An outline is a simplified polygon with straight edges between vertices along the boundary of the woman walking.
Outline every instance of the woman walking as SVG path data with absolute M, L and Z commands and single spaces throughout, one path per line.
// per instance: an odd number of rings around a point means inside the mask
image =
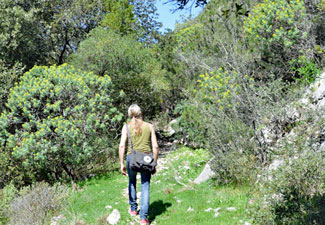
M 136 178 L 137 172 L 130 169 L 130 161 L 131 147 L 129 144 L 128 148 L 126 160 L 127 160 L 127 166 L 124 165 L 124 159 L 125 147 L 127 142 L 128 134 L 128 128 L 132 143 L 133 147 L 136 151 L 140 152 L 149 153 L 153 153 L 154 160 L 157 164 L 158 154 L 158 146 L 154 128 L 152 124 L 142 121 L 142 113 L 140 108 L 137 104 L 132 104 L 128 110 L 128 116 L 132 119 L 128 124 L 123 126 L 122 131 L 121 139 L 119 147 L 119 155 L 121 167 L 121 171 L 122 175 L 128 174 L 129 178 L 129 183 L 128 187 L 129 193 L 129 202 L 130 206 L 129 213 L 132 216 L 136 216 L 138 204 L 137 205 L 136 184 Z M 140 218 L 140 224 L 149 224 L 148 218 L 148 213 L 150 198 L 150 184 L 151 174 L 146 172 L 140 172 L 141 176 L 141 195 Z M 156 172 L 155 170 L 153 174 Z

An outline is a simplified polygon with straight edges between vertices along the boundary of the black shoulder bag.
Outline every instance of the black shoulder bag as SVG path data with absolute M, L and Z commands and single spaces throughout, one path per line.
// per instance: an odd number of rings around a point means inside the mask
M 129 128 L 127 123 L 126 126 L 128 135 L 129 143 L 131 148 L 130 161 L 129 163 L 131 170 L 139 172 L 142 172 L 153 173 L 155 169 L 156 163 L 154 160 L 153 154 L 152 153 L 148 154 L 148 153 L 139 152 L 133 149 L 133 147 L 130 133 Z

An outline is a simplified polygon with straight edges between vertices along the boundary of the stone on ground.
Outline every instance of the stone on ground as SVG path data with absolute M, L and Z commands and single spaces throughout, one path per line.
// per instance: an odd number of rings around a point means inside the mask
M 194 180 L 195 185 L 196 184 L 199 184 L 203 182 L 208 180 L 214 176 L 215 174 L 212 170 L 209 164 L 207 163 L 204 168 L 200 175 Z
M 112 213 L 107 217 L 107 220 L 108 224 L 114 225 L 118 223 L 120 219 L 121 218 L 120 213 L 117 209 L 114 209 Z

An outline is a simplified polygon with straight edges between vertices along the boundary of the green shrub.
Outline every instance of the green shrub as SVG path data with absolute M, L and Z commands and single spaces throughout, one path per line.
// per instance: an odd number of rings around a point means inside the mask
M 325 165 L 323 157 L 323 153 L 315 152 L 309 148 L 305 151 L 293 157 L 286 159 L 278 169 L 269 171 L 262 176 L 261 180 L 256 187 L 259 193 L 259 197 L 255 199 L 255 203 L 251 210 L 252 216 L 256 224 L 324 224 L 324 219 L 325 207 L 324 208 L 325 194 L 324 184 L 325 178 Z
M 93 160 L 105 156 L 115 145 L 114 139 L 117 132 L 116 128 L 123 115 L 113 106 L 111 78 L 107 75 L 99 77 L 91 73 L 86 73 L 65 64 L 61 66 L 41 67 L 35 67 L 24 75 L 18 85 L 11 90 L 7 106 L 11 110 L 7 113 L 2 113 L 0 120 L 0 143 L 9 154 L 22 163 L 24 169 L 31 171 L 35 174 L 35 179 L 55 180 L 67 176 L 74 179 L 79 178 L 88 170 Z
M 9 68 L 7 66 L 1 59 L 0 61 L 0 113 L 1 113 L 6 109 L 5 105 L 7 102 L 8 97 L 10 88 L 14 87 L 16 81 L 17 82 L 18 82 L 18 78 L 23 74 L 23 70 L 22 66 L 18 63 L 16 63 L 13 67 Z
M 267 47 L 269 51 L 270 48 L 275 46 L 282 47 L 289 47 L 303 39 L 307 38 L 307 34 L 298 29 L 300 28 L 295 26 L 298 23 L 302 23 L 306 15 L 306 13 L 303 1 L 297 0 L 284 1 L 282 0 L 266 0 L 261 3 L 256 5 L 245 21 L 244 23 L 244 27 L 247 37 L 254 41 L 257 44 L 255 45 L 263 48 Z
M 305 56 L 308 60 L 314 60 L 314 52 L 315 38 L 313 33 L 311 30 L 311 19 L 307 15 L 304 1 L 298 0 L 282 1 L 284 0 L 266 0 L 261 3 L 256 5 L 244 22 L 244 29 L 247 40 L 252 44 L 251 49 L 258 49 L 261 55 L 261 65 L 274 73 L 278 76 L 290 81 L 299 74 L 291 70 L 290 62 L 301 56 Z M 278 68 L 273 68 L 275 64 Z
M 31 182 L 31 177 L 33 177 L 32 171 L 25 171 L 25 170 L 21 168 L 21 162 L 20 160 L 16 160 L 8 151 L 5 151 L 3 147 L 0 147 L 0 175 L 1 173 L 0 182 L 0 189 L 4 187 L 7 184 L 11 183 L 17 186 L 22 186 Z
M 5 210 L 7 221 L 8 219 L 9 224 L 15 225 L 24 224 L 33 224 L 38 225 L 47 224 L 50 220 L 53 215 L 62 207 L 63 199 L 67 197 L 68 190 L 65 186 L 61 185 L 57 185 L 51 186 L 46 183 L 37 183 L 31 186 L 28 186 L 18 191 L 11 185 L 8 186 L 4 189 L 5 193 L 4 198 L 0 202 L 0 204 L 5 204 L 5 208 L 2 208 L 3 212 Z
M 112 79 L 114 86 L 115 95 L 119 95 L 120 89 L 126 93 L 125 98 L 118 100 L 116 106 L 122 111 L 126 111 L 130 104 L 135 103 L 139 104 L 143 110 L 145 116 L 152 117 L 157 113 L 161 104 L 164 94 L 169 89 L 169 85 L 165 78 L 166 71 L 162 69 L 160 64 L 157 59 L 153 50 L 136 41 L 133 36 L 122 36 L 109 30 L 102 28 L 95 28 L 90 34 L 88 38 L 81 43 L 77 53 L 73 55 L 70 60 L 73 65 L 86 71 L 91 71 L 101 76 L 108 73 Z
M 190 142 L 193 147 L 202 146 L 206 143 L 206 134 L 207 130 L 205 129 L 204 118 L 200 111 L 198 107 L 199 102 L 188 101 L 184 101 L 177 105 L 174 112 L 181 115 L 177 120 L 177 124 L 176 135 L 180 138 L 184 139 L 185 142 Z
M 301 56 L 297 59 L 295 59 L 291 60 L 290 65 L 291 63 L 291 70 L 298 73 L 298 77 L 296 79 L 299 83 L 305 86 L 307 86 L 314 82 L 317 77 L 320 73 L 321 71 L 317 64 L 310 60 L 306 59 L 306 57 L 305 56 Z
M 203 30 L 203 26 L 199 23 L 195 23 L 194 21 L 190 21 L 188 22 L 178 26 L 175 30 L 176 40 L 177 44 L 177 48 L 173 50 L 183 51 L 181 52 L 185 53 L 196 52 L 199 50 L 199 46 L 197 42 Z
M 9 218 L 8 211 L 10 207 L 10 204 L 12 201 L 16 196 L 18 192 L 18 191 L 13 184 L 9 184 L 2 189 L 0 191 L 0 224 L 4 224 L 8 222 Z
M 324 153 L 325 149 L 321 147 L 324 135 L 324 122 L 323 113 L 307 107 L 300 107 L 298 102 L 295 106 L 299 111 L 301 115 L 289 133 L 283 136 L 274 147 L 275 151 L 273 163 L 260 173 L 259 179 L 255 186 L 255 190 L 257 194 L 254 200 L 255 202 L 250 210 L 253 218 L 257 224 L 325 224 L 324 216 L 325 210 L 324 204 L 325 200 L 325 168 Z
M 200 75 L 197 88 L 193 96 L 183 108 L 182 114 L 178 120 L 183 132 L 187 135 L 190 140 L 194 140 L 199 145 L 208 149 L 215 157 L 211 164 L 212 168 L 216 174 L 217 182 L 222 183 L 236 182 L 237 183 L 254 182 L 258 170 L 263 164 L 267 163 L 274 152 L 273 145 L 281 136 L 284 131 L 287 117 L 287 106 L 297 95 L 293 92 L 289 95 L 284 91 L 287 86 L 280 80 L 273 80 L 266 83 L 256 80 L 240 72 L 234 71 L 227 71 L 221 68 L 216 71 L 209 73 Z

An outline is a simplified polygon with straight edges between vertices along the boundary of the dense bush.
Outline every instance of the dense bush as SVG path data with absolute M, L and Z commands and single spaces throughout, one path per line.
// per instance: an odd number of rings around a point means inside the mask
M 211 164 L 216 173 L 217 181 L 222 183 L 235 182 L 240 183 L 248 181 L 254 181 L 258 168 L 269 161 L 274 152 L 271 148 L 276 141 L 280 138 L 284 131 L 287 117 L 287 106 L 297 95 L 293 92 L 289 95 L 285 93 L 286 85 L 280 80 L 274 80 L 268 83 L 259 82 L 240 72 L 234 71 L 226 71 L 221 68 L 217 71 L 206 74 L 202 74 L 198 82 L 198 86 L 192 98 L 183 107 L 182 114 L 179 121 L 182 131 L 188 135 L 190 140 L 194 140 L 199 146 L 204 146 L 210 150 L 215 157 Z
M 285 1 L 281 0 L 266 0 L 261 3 L 256 5 L 244 22 L 244 27 L 246 38 L 252 43 L 251 48 L 257 48 L 261 55 L 261 65 L 278 76 L 291 81 L 300 74 L 296 71 L 291 70 L 290 62 L 291 62 L 301 56 L 305 57 L 308 61 L 312 61 L 314 58 L 315 35 L 311 31 L 311 20 L 308 19 L 304 1 L 296 0 Z M 297 63 L 295 67 L 303 66 Z M 277 67 L 272 66 L 277 64 Z
M 31 186 L 25 187 L 18 191 L 12 184 L 7 186 L 0 191 L 0 222 L 4 223 L 8 223 L 13 225 L 26 224 L 47 224 L 51 218 L 62 206 L 63 201 L 66 196 L 67 198 L 68 190 L 65 186 L 56 184 L 57 185 L 51 186 L 44 182 L 40 183 L 37 183 Z
M 190 24 L 189 28 L 180 29 L 177 34 L 184 38 L 178 38 L 179 51 L 178 55 L 185 67 L 183 74 L 191 74 L 187 78 L 199 80 L 197 86 L 194 91 L 190 86 L 187 96 L 188 100 L 179 105 L 176 112 L 181 114 L 178 120 L 183 136 L 192 141 L 197 145 L 206 147 L 216 156 L 212 164 L 219 182 L 244 182 L 248 180 L 253 181 L 259 168 L 268 163 L 276 152 L 273 146 L 290 128 L 292 124 L 289 105 L 301 95 L 301 91 L 290 86 L 287 81 L 298 81 L 303 85 L 307 85 L 315 79 L 319 72 L 319 65 L 314 49 L 317 37 L 309 10 L 310 4 L 304 5 L 303 1 L 266 1 L 252 5 L 250 1 L 243 1 L 234 5 L 222 2 L 210 1 L 201 15 L 185 24 Z M 180 45 L 190 41 L 194 42 L 184 46 Z
M 153 50 L 136 41 L 132 36 L 121 36 L 111 31 L 101 28 L 97 28 L 92 31 L 87 39 L 81 42 L 78 52 L 71 57 L 71 63 L 77 67 L 87 71 L 92 71 L 96 74 L 102 75 L 107 74 L 111 76 L 114 87 L 115 93 L 119 94 L 120 90 L 124 91 L 126 95 L 122 101 L 118 101 L 118 105 L 122 111 L 126 111 L 127 107 L 134 102 L 138 103 L 142 108 L 146 116 L 154 116 L 157 112 L 162 101 L 162 97 L 169 87 L 168 83 L 165 78 L 165 72 L 156 58 Z
M 26 183 L 30 183 L 33 176 L 33 172 L 29 170 L 24 170 L 21 166 L 21 161 L 17 160 L 13 157 L 12 156 L 9 151 L 5 151 L 3 147 L 1 147 L 0 150 L 0 175 L 1 173 L 0 182 L 0 189 L 4 187 L 7 184 L 11 183 L 15 185 L 16 186 L 21 186 L 25 184 Z
M 62 66 L 40 67 L 35 67 L 24 75 L 18 85 L 11 90 L 7 106 L 11 110 L 7 113 L 2 113 L 0 120 L 0 142 L 3 150 L 16 160 L 21 163 L 21 167 L 34 173 L 34 180 L 43 179 L 50 180 L 59 179 L 63 177 L 78 178 L 88 170 L 94 160 L 105 157 L 115 145 L 114 139 L 117 132 L 116 127 L 123 116 L 112 104 L 112 85 L 111 78 L 107 75 L 99 77 L 91 73 L 86 73 L 67 65 Z
M 0 224 L 4 224 L 8 222 L 9 218 L 8 213 L 10 206 L 10 204 L 17 195 L 18 191 L 13 184 L 9 184 L 0 190 Z
M 295 106 L 299 111 L 301 115 L 297 121 L 291 125 L 290 132 L 286 132 L 274 147 L 273 162 L 262 171 L 259 172 L 258 180 L 255 184 L 254 189 L 256 194 L 251 201 L 255 203 L 251 205 L 249 210 L 253 219 L 256 224 L 324 224 L 325 221 L 323 216 L 325 212 L 324 201 L 325 203 L 325 190 L 324 186 L 325 176 L 325 167 L 324 154 L 325 148 L 320 147 L 324 142 L 324 127 L 323 110 L 315 111 L 308 105 L 296 103 Z
M 324 201 L 325 203 L 325 191 L 324 187 L 325 175 L 325 166 L 323 157 L 323 153 L 314 152 L 310 148 L 302 153 L 298 154 L 294 157 L 288 158 L 284 161 L 278 169 L 269 171 L 264 176 L 256 187 L 259 191 L 259 195 L 251 211 L 253 218 L 257 224 L 323 224 L 325 221 L 323 216 L 325 212 Z
M 6 67 L 8 66 L 4 62 L 0 60 L 0 113 L 4 111 L 5 109 L 5 105 L 7 102 L 8 97 L 10 88 L 14 87 L 16 81 L 17 82 L 18 82 L 18 78 L 23 74 L 23 70 L 22 66 L 18 63 L 13 66 L 10 68 Z

